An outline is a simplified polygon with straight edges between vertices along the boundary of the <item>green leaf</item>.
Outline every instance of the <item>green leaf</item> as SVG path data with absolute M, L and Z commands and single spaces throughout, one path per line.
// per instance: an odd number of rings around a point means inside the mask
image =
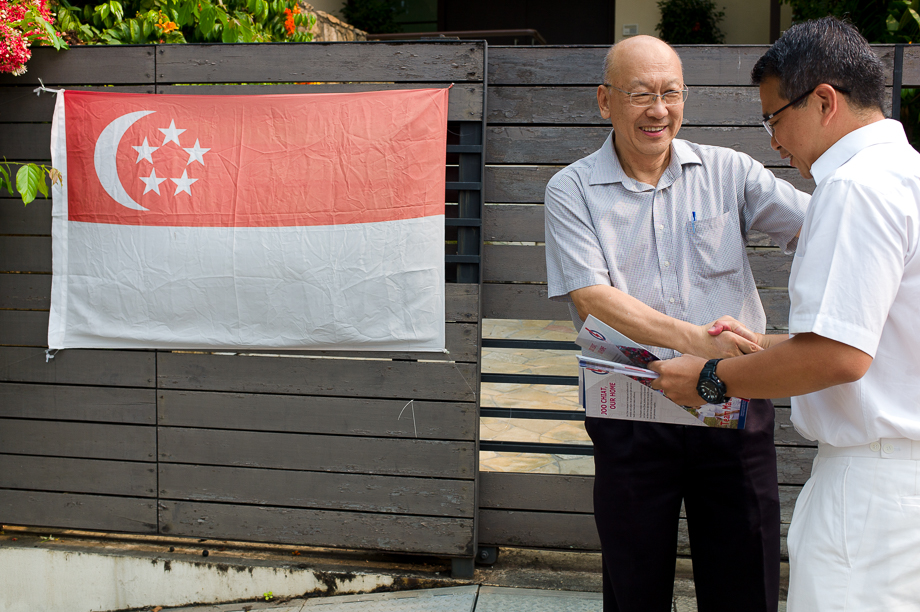
M 10 181 L 10 176 L 9 172 L 8 163 L 6 164 L 0 164 L 0 189 L 4 189 L 11 194 L 14 194 L 12 184 Z
M 230 43 L 239 42 L 239 29 L 234 21 L 229 24 L 224 26 L 222 34 L 222 42 L 226 43 Z
M 25 205 L 35 199 L 39 187 L 39 183 L 44 183 L 44 174 L 38 166 L 34 162 L 21 166 L 16 175 L 16 188 L 19 192 Z
M 97 10 L 102 20 L 105 21 L 108 16 L 109 16 L 111 9 L 109 4 L 103 4 L 99 6 L 98 5 Z
M 202 9 L 198 25 L 200 30 L 204 36 L 208 36 L 214 28 L 216 19 L 216 9 L 211 5 L 207 5 Z
M 109 3 L 111 13 L 117 21 L 122 21 L 124 16 L 124 11 L 121 3 L 116 0 L 111 0 Z

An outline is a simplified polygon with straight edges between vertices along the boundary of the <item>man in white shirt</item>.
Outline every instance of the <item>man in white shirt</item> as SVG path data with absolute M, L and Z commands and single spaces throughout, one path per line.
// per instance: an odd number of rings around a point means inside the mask
M 793 395 L 792 421 L 802 434 L 820 444 L 811 475 L 797 501 L 788 537 L 790 560 L 789 611 L 920 611 L 920 278 L 920 155 L 910 146 L 899 123 L 885 119 L 882 109 L 885 98 L 884 67 L 855 28 L 832 17 L 792 26 L 756 64 L 751 77 L 760 88 L 765 125 L 773 144 L 805 177 L 814 177 L 817 186 L 805 219 L 790 278 L 790 337 L 748 335 L 768 350 L 720 361 L 685 356 L 653 366 L 662 375 L 654 385 L 680 404 L 695 405 L 729 396 L 765 398 Z M 726 317 L 723 326 L 745 336 L 743 327 Z

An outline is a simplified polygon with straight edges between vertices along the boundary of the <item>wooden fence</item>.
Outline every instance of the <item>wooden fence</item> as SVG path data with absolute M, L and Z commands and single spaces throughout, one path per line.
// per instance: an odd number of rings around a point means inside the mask
M 446 330 L 448 355 L 419 353 L 352 353 L 318 351 L 278 356 L 156 351 L 65 350 L 46 363 L 45 353 L 51 278 L 50 201 L 36 201 L 27 207 L 7 196 L 0 203 L 0 521 L 16 524 L 358 548 L 451 556 L 459 573 L 471 574 L 476 541 L 479 339 L 479 267 L 485 42 L 367 43 L 78 47 L 64 53 L 38 49 L 25 77 L 0 77 L 0 152 L 12 161 L 48 161 L 53 95 L 33 95 L 39 77 L 48 87 L 99 88 L 108 91 L 207 95 L 317 92 L 449 86 L 452 82 L 449 107 Z
M 160 351 L 66 350 L 47 363 L 45 352 L 51 276 L 50 202 L 39 200 L 25 208 L 8 194 L 0 194 L 0 523 L 345 547 L 441 555 L 454 558 L 457 574 L 469 575 L 478 547 L 511 546 L 597 550 L 589 476 L 478 472 L 479 415 L 584 420 L 582 412 L 558 410 L 479 409 L 479 381 L 574 385 L 573 377 L 480 375 L 481 347 L 511 347 L 526 351 L 575 348 L 572 344 L 481 339 L 481 319 L 568 319 L 567 309 L 546 299 L 542 202 L 546 182 L 558 169 L 598 149 L 610 131 L 596 109 L 595 92 L 606 47 L 486 47 L 485 42 L 139 46 L 76 48 L 61 54 L 38 48 L 25 77 L 0 76 L 0 155 L 17 162 L 47 161 L 53 96 L 32 93 L 39 77 L 48 86 L 148 93 L 243 94 L 342 91 L 455 85 L 450 94 L 448 162 L 447 321 L 448 356 L 411 353 L 364 354 L 362 361 L 345 352 L 322 351 L 279 357 Z M 766 48 L 757 46 L 679 47 L 690 91 L 681 138 L 745 151 L 803 190 L 813 187 L 780 161 L 761 126 L 758 91 L 749 85 L 749 69 Z M 816 449 L 792 429 L 787 402 L 778 402 L 776 436 L 785 534 L 794 501 L 807 476 Z M 772 329 L 785 329 L 788 308 L 786 286 L 791 260 L 759 235 L 747 249 Z M 880 45 L 893 89 L 920 85 L 920 52 Z M 482 449 L 589 454 L 591 446 L 483 443 Z M 414 418 L 400 414 L 409 400 L 414 400 Z M 685 528 L 677 553 L 689 552 Z

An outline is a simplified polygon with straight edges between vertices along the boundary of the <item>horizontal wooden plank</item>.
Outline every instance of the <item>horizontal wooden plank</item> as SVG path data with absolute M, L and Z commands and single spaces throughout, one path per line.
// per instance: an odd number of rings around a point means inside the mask
M 483 42 L 447 41 L 443 42 L 402 43 L 353 43 L 213 44 L 167 45 L 157 46 L 157 83 L 232 83 L 369 81 L 374 82 L 482 82 L 484 74 L 484 46 Z
M 401 516 L 355 512 L 345 512 L 170 501 L 159 501 L 159 519 L 161 532 L 166 535 L 318 546 L 338 547 L 458 556 L 473 556 L 473 519 Z
M 10 490 L 0 489 L 0 523 L 29 526 L 74 529 L 155 535 L 157 531 L 156 503 L 153 499 L 65 493 Z
M 474 363 L 478 360 L 479 348 L 479 334 L 478 325 L 472 324 L 448 323 L 445 329 L 445 336 L 447 353 L 399 352 L 362 352 L 361 356 L 367 358 L 420 359 L 447 361 L 470 362 Z M 0 346 L 24 346 L 47 347 L 49 311 L 0 310 Z M 287 354 L 337 357 L 355 357 L 355 351 L 281 351 Z M 280 351 L 254 351 L 254 353 L 276 354 Z M 38 276 L 36 275 L 14 275 L 18 276 Z
M 597 85 L 583 87 L 510 87 L 494 86 L 489 88 L 488 111 L 487 121 L 490 125 L 518 124 L 610 125 L 610 120 L 602 117 L 599 112 L 596 96 Z M 742 126 L 761 127 L 762 111 L 758 87 L 749 86 L 694 86 L 689 88 L 689 94 L 684 106 L 682 126 Z M 890 95 L 886 98 L 885 113 L 891 115 Z
M 791 408 L 788 407 L 788 400 L 774 400 L 775 410 L 776 415 L 775 420 L 774 437 L 776 444 L 815 447 L 817 443 L 803 437 L 795 428 L 791 420 Z
M 158 387 L 165 389 L 176 389 L 360 397 L 371 395 L 381 398 L 475 401 L 476 365 L 463 363 L 409 362 L 378 360 L 307 358 L 299 357 L 232 356 L 160 352 L 157 356 L 157 371 Z
M 140 425 L 156 425 L 156 390 L 148 389 L 8 383 L 0 383 L 0 417 L 117 423 Z
M 158 394 L 158 421 L 160 426 L 168 426 L 362 436 L 474 441 L 478 426 L 478 417 L 475 403 L 416 401 L 407 406 L 407 401 L 358 398 L 347 398 L 179 391 L 162 390 Z
M 484 206 L 483 219 L 483 241 L 488 242 L 492 241 L 513 242 L 545 242 L 545 220 L 544 207 L 540 205 L 521 205 L 509 204 L 497 205 L 493 204 Z
M 544 200 L 545 188 L 548 181 L 565 166 L 492 166 L 485 167 L 485 199 L 487 203 L 503 204 L 528 203 L 542 204 Z M 809 193 L 813 192 L 815 185 L 813 180 L 802 178 L 797 170 L 787 167 L 775 167 L 770 169 L 777 177 L 789 182 L 799 190 Z M 485 240 L 494 240 L 543 241 L 542 225 L 540 225 L 540 238 L 513 238 L 489 237 L 490 233 L 485 234 Z M 506 233 L 490 235 L 515 235 L 513 227 L 505 228 Z M 485 224 L 488 220 L 489 207 L 486 207 L 483 226 L 490 227 Z M 531 229 L 530 224 L 521 229 Z
M 473 479 L 475 470 L 475 447 L 474 443 L 404 439 L 332 436 L 160 427 L 158 431 L 158 454 L 160 461 L 176 463 L 369 474 L 466 479 Z
M 0 118 L 4 122 L 51 122 L 56 98 L 54 94 L 44 92 L 36 97 L 33 86 L 27 87 L 0 87 L 0 106 L 4 111 Z M 67 90 L 94 91 L 103 91 L 109 93 L 155 93 L 155 86 L 151 84 L 141 86 L 80 86 L 68 85 Z
M 446 322 L 470 322 L 474 323 L 480 321 L 480 289 L 478 284 L 459 283 L 447 283 L 445 287 L 445 296 Z
M 390 83 L 305 83 L 299 84 L 215 85 L 181 86 L 159 85 L 156 93 L 175 95 L 263 95 L 329 93 L 340 93 L 382 91 L 448 87 L 448 84 L 435 84 L 429 85 Z M 449 94 L 448 121 L 480 121 L 483 113 L 483 84 L 458 83 L 451 88 Z
M 543 284 L 507 284 L 489 283 L 482 285 L 482 314 L 483 318 L 506 319 L 558 320 L 570 320 L 570 315 L 567 303 L 551 301 L 547 298 L 547 286 Z
M 599 111 L 596 96 L 597 85 L 581 87 L 510 87 L 494 86 L 489 88 L 487 121 L 490 125 L 505 124 L 535 124 L 600 125 L 610 126 L 610 120 L 602 117 Z M 683 126 L 761 126 L 762 112 L 758 88 L 752 86 L 702 87 L 691 88 L 684 106 Z
M 20 489 L 142 497 L 155 497 L 157 485 L 156 468 L 153 464 L 129 462 L 0 454 L 0 488 Z
M 251 469 L 160 463 L 159 468 L 159 498 L 164 499 L 320 509 L 472 518 L 474 512 L 474 481 L 424 478 L 416 478 L 278 470 Z
M 569 164 L 594 152 L 602 146 L 610 131 L 603 127 L 511 126 L 489 126 L 487 130 L 486 164 Z M 766 166 L 782 166 L 787 165 L 770 145 L 770 139 L 762 127 L 688 127 L 681 130 L 679 136 L 684 139 L 701 144 L 720 146 L 744 152 Z
M 30 274 L 0 273 L 0 309 L 50 309 L 50 297 L 52 278 L 51 274 Z
M 51 238 L 40 236 L 0 236 L 0 272 L 30 272 L 51 273 Z
M 594 478 L 590 476 L 560 475 L 497 472 L 481 471 L 479 508 L 532 510 L 546 512 L 593 513 L 593 494 Z
M 817 448 L 800 446 L 777 446 L 777 459 L 778 483 L 785 485 L 801 485 L 805 483 L 810 475 L 814 458 L 817 453 Z
M 487 472 L 480 472 L 480 496 L 479 507 L 490 509 L 593 514 L 593 492 L 594 480 L 593 476 L 582 476 L 549 474 Z M 797 497 L 801 490 L 801 485 L 783 483 L 779 488 L 781 512 L 781 521 L 786 523 L 790 521 Z M 683 506 L 680 515 L 685 518 Z
M 541 245 L 487 245 L 483 249 L 483 282 L 545 282 L 547 277 L 545 254 L 545 247 Z M 777 249 L 751 249 L 747 254 L 753 276 L 758 287 L 775 288 L 787 287 L 793 256 L 784 254 Z
M 39 78 L 47 86 L 51 87 L 64 85 L 153 84 L 155 72 L 154 45 L 132 45 L 98 46 L 74 46 L 63 52 L 58 52 L 50 47 L 33 47 L 27 73 L 17 77 L 7 74 L 0 74 L 0 85 L 39 86 Z
M 493 46 L 488 49 L 489 85 L 599 85 L 602 81 L 602 69 L 604 57 L 609 47 L 605 45 L 573 46 L 562 47 L 532 47 L 528 46 L 506 47 Z M 762 45 L 716 45 L 712 46 L 696 45 L 675 45 L 675 49 L 681 58 L 685 82 L 688 86 L 749 85 L 751 68 L 769 47 Z M 893 45 L 873 45 L 873 49 L 882 60 L 886 68 L 886 81 L 890 86 L 893 69 Z
M 4 453 L 42 456 L 105 459 L 145 462 L 156 460 L 156 431 L 154 427 L 130 425 L 27 420 L 0 418 L 0 448 Z
M 484 186 L 486 202 L 499 204 L 504 203 L 514 204 L 519 203 L 543 203 L 546 185 L 551 178 L 565 166 L 486 166 Z
M 520 547 L 551 549 L 596 551 L 601 549 L 593 516 L 588 514 L 510 511 L 483 509 L 480 513 L 479 536 L 480 545 Z M 691 554 L 688 529 L 686 519 L 679 519 L 675 554 L 687 556 Z M 780 524 L 780 552 L 782 560 L 788 558 L 786 539 L 788 524 Z
M 766 316 L 768 333 L 771 330 L 788 331 L 788 319 L 790 304 L 788 291 L 784 289 L 762 289 L 758 291 Z
M 0 310 L 0 346 L 18 346 L 47 347 L 47 336 L 49 311 L 42 311 Z
M 51 200 L 40 197 L 26 206 L 20 198 L 6 197 L 0 197 L 0 233 L 7 235 L 51 235 Z M 11 165 L 11 170 L 18 171 L 18 166 Z M 4 193 L 1 189 L 0 193 Z
M 913 88 L 920 87 L 920 48 L 914 45 L 904 46 L 903 56 L 902 77 L 902 83 L 904 88 Z
M 497 319 L 564 320 L 570 320 L 568 305 L 562 302 L 550 301 L 547 297 L 547 286 L 543 284 L 509 283 L 484 283 L 483 288 L 483 303 L 482 312 L 484 318 Z M 766 313 L 768 330 L 784 330 L 788 328 L 789 297 L 787 290 L 762 289 L 758 291 Z
M 480 545 L 493 546 L 525 547 L 530 548 L 595 551 L 601 549 L 594 518 L 592 513 L 583 514 L 552 512 L 538 512 L 481 508 L 479 512 L 479 528 L 478 537 Z
M 86 350 L 69 349 L 57 352 L 53 359 L 47 360 L 45 349 L 2 347 L 0 351 L 0 381 L 110 386 L 123 387 L 153 387 L 155 383 L 155 356 L 153 352 L 136 351 Z

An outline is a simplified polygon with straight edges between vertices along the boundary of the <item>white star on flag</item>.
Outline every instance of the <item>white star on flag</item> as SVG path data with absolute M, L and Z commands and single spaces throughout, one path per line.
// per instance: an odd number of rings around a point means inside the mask
M 138 153 L 138 157 L 135 163 L 139 163 L 143 159 L 145 159 L 151 163 L 153 163 L 152 157 L 152 153 L 160 147 L 150 147 L 147 139 L 145 136 L 142 146 L 132 146 Z
M 193 148 L 183 148 L 190 156 L 187 165 L 191 164 L 193 161 L 197 161 L 203 165 L 204 165 L 203 158 L 203 154 L 209 151 L 209 148 L 201 148 L 198 139 L 196 139 L 195 144 Z
M 170 178 L 177 186 L 174 195 L 178 195 L 180 192 L 184 191 L 190 195 L 191 195 L 190 188 L 191 184 L 197 181 L 199 179 L 192 179 L 188 178 L 186 169 L 184 170 L 181 178 Z
M 167 128 L 158 128 L 164 135 L 164 140 L 162 145 L 164 145 L 173 140 L 177 145 L 181 146 L 179 142 L 179 135 L 187 130 L 184 129 L 176 129 L 174 120 L 172 120 L 170 126 Z
M 155 169 L 152 169 L 150 177 L 139 177 L 146 185 L 144 192 L 144 194 L 150 191 L 154 191 L 158 195 L 160 194 L 159 189 L 159 184 L 166 180 L 165 178 L 158 178 L 155 173 Z

